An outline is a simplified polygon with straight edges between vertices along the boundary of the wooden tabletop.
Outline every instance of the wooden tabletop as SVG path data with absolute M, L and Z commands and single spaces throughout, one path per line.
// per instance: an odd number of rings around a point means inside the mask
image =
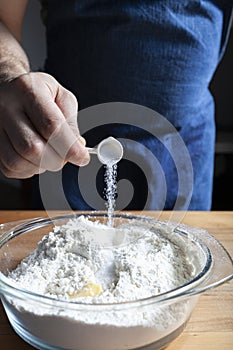
M 233 282 L 232 281 L 202 294 L 189 322 L 184 332 L 165 349 L 169 350 L 198 350 L 202 349 L 209 350 L 233 350 Z M 233 212 L 189 212 L 184 215 L 177 213 L 179 218 L 184 216 L 182 222 L 193 226 L 197 226 L 206 229 L 216 237 L 224 246 L 233 257 Z M 0 304 L 0 348 L 3 350 L 32 350 L 33 348 L 27 344 L 16 335 L 9 324 L 2 306 Z M 0 211 L 0 224 L 6 222 L 47 215 L 43 212 L 25 211 Z M 171 213 L 163 212 L 161 218 L 166 219 L 170 217 Z M 157 213 L 151 212 L 145 213 L 153 216 Z

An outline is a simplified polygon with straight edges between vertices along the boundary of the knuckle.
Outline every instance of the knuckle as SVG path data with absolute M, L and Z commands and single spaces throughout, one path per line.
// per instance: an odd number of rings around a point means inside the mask
M 20 149 L 20 153 L 27 158 L 27 157 L 34 156 L 38 157 L 42 154 L 43 150 L 43 146 L 42 143 L 33 141 L 28 139 L 27 140 L 23 140 L 23 142 L 21 142 Z
M 76 98 L 75 95 L 71 92 L 67 90 L 66 89 L 67 98 L 77 111 L 78 107 L 78 103 Z
M 78 106 L 78 103 L 76 98 L 74 94 L 69 90 L 65 88 L 60 85 L 59 88 L 61 89 L 61 93 L 63 96 L 63 98 L 69 100 L 69 102 L 73 103 L 76 106 Z
M 68 90 L 62 87 L 60 89 L 59 87 L 59 92 L 56 101 L 61 108 L 64 115 L 66 119 L 77 119 L 78 107 L 78 103 L 76 98 L 74 94 Z
M 71 158 L 77 158 L 81 157 L 78 155 L 80 154 L 75 147 L 72 147 L 68 150 L 66 158 L 70 159 Z
M 66 158 L 80 165 L 85 164 L 87 164 L 89 160 L 89 156 L 87 152 L 84 147 L 78 147 L 72 146 L 69 150 Z
M 61 120 L 53 118 L 49 118 L 45 124 L 43 128 L 43 133 L 44 131 L 45 136 L 47 139 L 54 135 L 55 134 L 62 128 L 62 124 L 63 124 Z

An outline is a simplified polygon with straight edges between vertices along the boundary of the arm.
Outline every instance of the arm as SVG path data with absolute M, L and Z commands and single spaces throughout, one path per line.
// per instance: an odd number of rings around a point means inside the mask
M 67 161 L 77 165 L 84 165 L 88 163 L 89 156 L 85 147 L 85 140 L 80 136 L 77 123 L 77 101 L 74 95 L 63 87 L 50 75 L 43 73 L 31 73 L 27 57 L 20 44 L 22 22 L 27 2 L 26 0 L 0 0 L 0 169 L 7 177 L 26 178 L 47 170 L 56 171 L 62 168 Z
M 21 1 L 13 0 L 10 1 L 6 0 L 1 0 L 0 3 L 0 82 L 4 82 L 13 79 L 18 76 L 29 72 L 30 68 L 28 60 L 26 55 L 19 43 L 21 40 L 21 32 L 22 22 L 27 3 L 27 0 L 19 0 Z

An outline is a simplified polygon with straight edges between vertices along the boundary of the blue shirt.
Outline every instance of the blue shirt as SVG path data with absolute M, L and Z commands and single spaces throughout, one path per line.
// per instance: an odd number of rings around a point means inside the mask
M 184 197 L 176 209 L 209 210 L 211 206 L 215 132 L 214 111 L 214 102 L 209 90 L 209 85 L 218 64 L 223 54 L 227 38 L 232 9 L 232 0 L 170 0 L 144 1 L 76 0 L 60 1 L 48 0 L 46 20 L 48 53 L 45 70 L 51 74 L 62 84 L 77 96 L 80 110 L 105 102 L 128 102 L 148 107 L 160 113 L 173 125 L 183 139 L 191 157 L 193 169 L 193 192 Z M 146 209 L 173 209 L 176 202 L 179 184 L 176 165 L 166 148 L 157 138 L 152 136 L 156 130 L 156 123 L 151 122 L 151 133 L 135 126 L 133 118 L 130 126 L 115 122 L 110 118 L 109 125 L 102 125 L 100 114 L 99 119 L 99 127 L 87 131 L 85 135 L 89 146 L 93 146 L 109 135 L 124 139 L 136 140 L 150 150 L 158 160 L 166 181 L 167 190 L 165 201 L 160 202 L 160 179 L 154 180 L 155 172 L 149 156 L 146 160 L 147 175 L 150 172 L 152 181 L 146 179 L 143 169 L 129 159 L 125 159 L 118 167 L 119 179 L 128 179 L 134 184 L 134 195 L 126 209 L 144 209 L 150 192 L 150 199 Z M 86 203 L 77 184 L 78 168 L 68 164 L 63 171 L 63 186 L 68 201 L 73 209 L 91 209 L 90 203 Z M 96 180 L 99 193 L 103 190 L 103 173 L 100 169 Z M 135 152 L 140 158 L 140 148 L 135 147 Z

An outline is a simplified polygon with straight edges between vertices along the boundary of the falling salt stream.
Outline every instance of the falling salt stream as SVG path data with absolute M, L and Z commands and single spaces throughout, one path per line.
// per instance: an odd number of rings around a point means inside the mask
M 94 148 L 87 148 L 89 153 L 96 154 L 98 158 L 106 167 L 104 179 L 106 184 L 105 192 L 106 198 L 106 204 L 108 216 L 108 226 L 113 226 L 113 220 L 112 218 L 115 207 L 115 200 L 117 188 L 117 164 L 121 159 L 123 155 L 123 147 L 119 141 L 112 137 L 107 137 L 109 138 L 103 140 Z
M 116 182 L 117 174 L 117 164 L 112 164 L 114 165 L 109 164 L 111 165 L 106 165 L 105 176 L 105 182 L 106 184 L 105 193 L 107 201 L 106 203 L 108 218 L 108 223 L 107 221 L 108 226 L 113 226 L 113 213 L 115 208 L 116 200 L 115 200 L 117 189 L 117 180 Z

